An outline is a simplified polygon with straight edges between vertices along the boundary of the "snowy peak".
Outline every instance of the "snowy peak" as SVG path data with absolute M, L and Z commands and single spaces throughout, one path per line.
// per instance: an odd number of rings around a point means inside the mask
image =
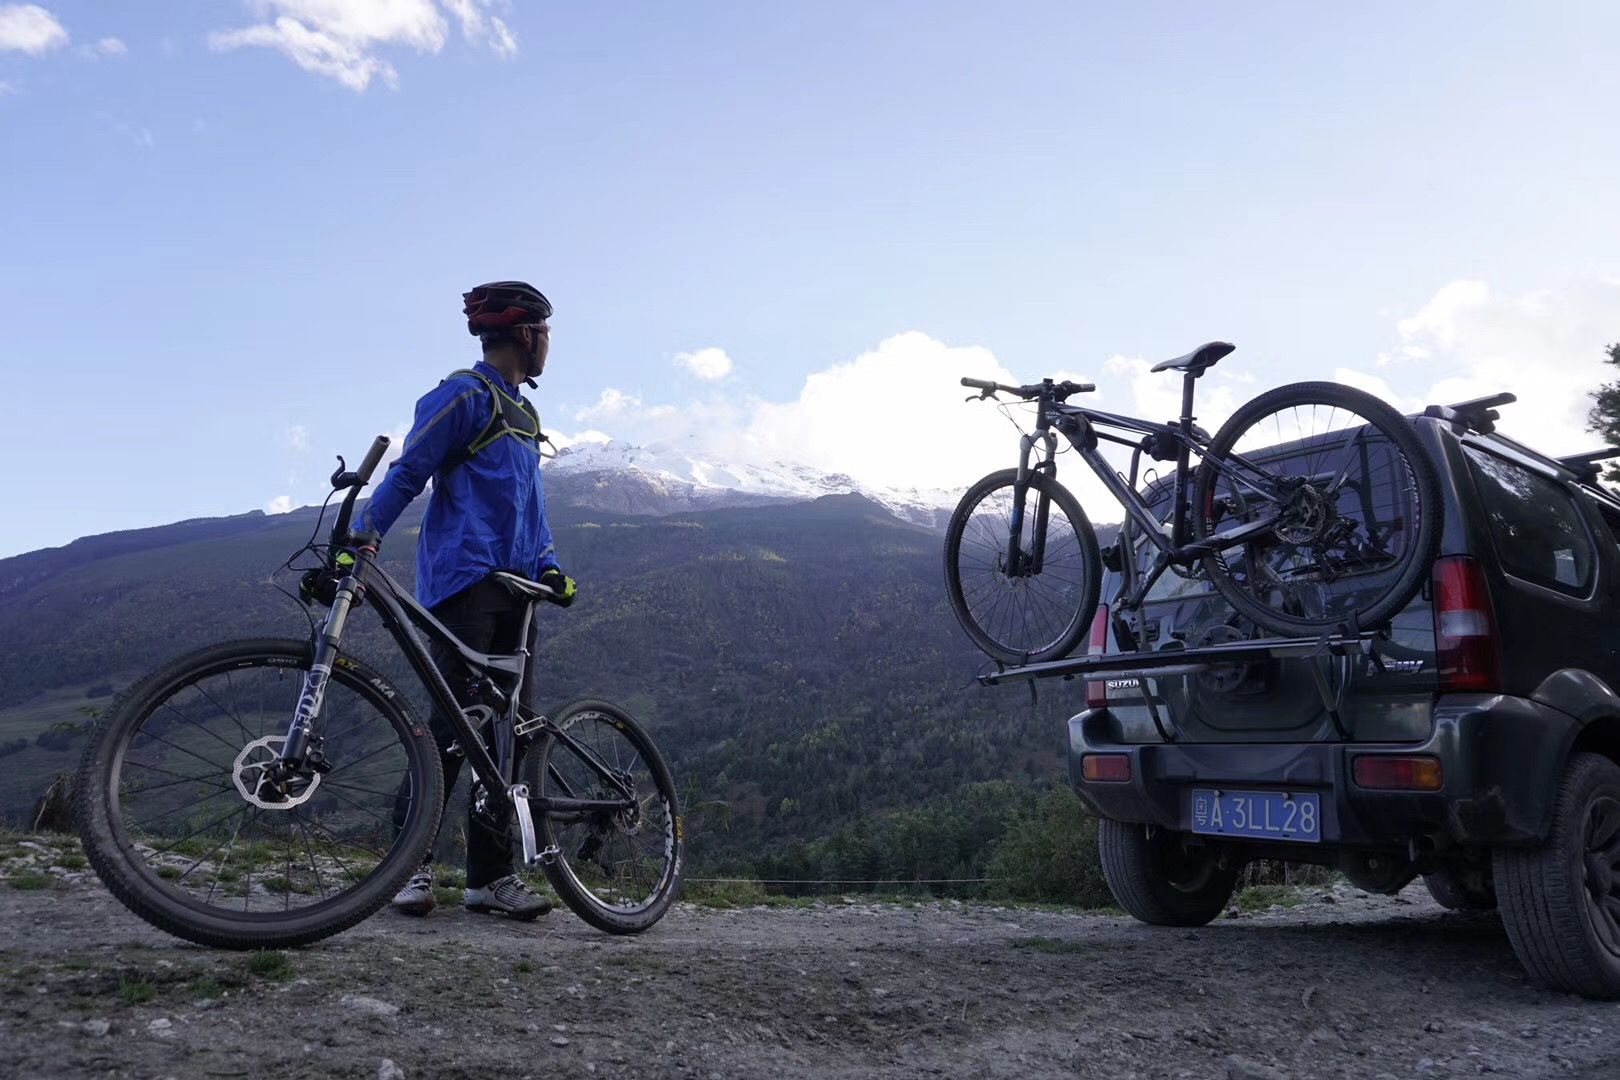
M 884 488 L 863 484 L 842 473 L 830 473 L 803 464 L 783 462 L 760 464 L 717 461 L 664 443 L 640 447 L 617 441 L 576 444 L 561 451 L 546 467 L 548 490 L 567 500 L 596 509 L 642 514 L 665 514 L 694 509 L 756 504 L 774 500 L 804 501 L 837 494 L 858 494 L 878 503 L 903 520 L 932 528 L 942 528 L 959 494 L 940 490 Z

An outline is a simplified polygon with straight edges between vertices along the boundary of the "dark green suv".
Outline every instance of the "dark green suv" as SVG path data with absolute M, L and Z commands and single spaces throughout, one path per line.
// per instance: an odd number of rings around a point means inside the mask
M 1439 470 L 1446 515 L 1441 552 L 1429 582 L 1382 637 L 1243 651 L 1266 636 L 1238 618 L 1202 577 L 1166 574 L 1149 594 L 1132 653 L 1153 653 L 1159 665 L 1087 674 L 1087 709 L 1069 720 L 1070 769 L 1081 798 L 1103 819 L 1100 856 L 1120 906 L 1147 923 L 1180 926 L 1204 924 L 1223 911 L 1244 863 L 1267 857 L 1335 866 L 1363 889 L 1393 894 L 1421 874 L 1436 900 L 1449 908 L 1499 909 L 1514 947 L 1528 973 L 1545 985 L 1594 997 L 1620 998 L 1620 618 L 1620 500 L 1598 486 L 1592 459 L 1551 459 L 1496 433 L 1490 412 L 1432 408 L 1413 423 Z M 1119 623 L 1099 611 L 1090 653 L 1118 653 Z M 1128 537 L 1110 553 L 1116 568 L 1130 555 Z M 1185 664 L 1165 665 L 1165 653 L 1187 653 Z M 1117 590 L 1117 574 L 1103 583 L 1105 600 Z

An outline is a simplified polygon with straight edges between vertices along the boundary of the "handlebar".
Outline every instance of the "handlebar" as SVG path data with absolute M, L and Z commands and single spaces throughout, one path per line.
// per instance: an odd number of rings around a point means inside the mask
M 362 488 L 367 484 L 390 444 L 389 437 L 379 435 L 374 439 L 357 471 L 347 471 L 342 456 L 337 457 L 339 464 L 331 479 L 334 489 L 349 489 L 343 501 L 330 538 L 333 546 L 339 546 L 347 543 L 354 504 Z
M 376 467 L 390 444 L 390 439 L 386 436 L 379 435 L 374 440 L 366 455 L 357 471 L 357 486 L 368 483 Z
M 1067 380 L 1055 383 L 1048 379 L 1041 383 L 1022 386 L 1010 386 L 991 381 L 963 377 L 960 381 L 963 386 L 984 391 L 983 396 L 991 396 L 1000 392 L 1013 394 L 1029 401 L 1044 396 L 1060 401 L 1074 394 L 1095 391 L 1095 385 L 1091 383 L 1079 383 Z

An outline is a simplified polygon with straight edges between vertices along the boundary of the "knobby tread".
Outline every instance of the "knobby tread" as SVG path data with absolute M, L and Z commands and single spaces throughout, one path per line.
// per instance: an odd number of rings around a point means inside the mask
M 619 935 L 642 933 L 660 921 L 680 894 L 684 859 L 684 825 L 673 775 L 645 729 L 623 709 L 602 699 L 577 699 L 558 710 L 553 722 L 561 728 L 570 715 L 581 712 L 599 712 L 611 717 L 644 760 L 662 797 L 667 798 L 669 811 L 674 823 L 673 866 L 665 887 L 646 908 L 628 914 L 603 906 L 587 891 L 577 885 L 566 864 L 569 857 L 565 852 L 550 862 L 541 862 L 541 868 L 560 898 L 586 923 L 604 932 Z M 533 747 L 521 768 L 533 796 L 543 792 L 546 766 L 557 740 L 549 734 Z M 549 816 L 541 813 L 535 820 L 537 839 L 542 851 L 557 844 Z
M 1620 999 L 1620 960 L 1607 951 L 1589 923 L 1585 908 L 1583 867 L 1585 816 L 1589 803 L 1599 792 L 1620 798 L 1620 766 L 1599 754 L 1579 753 L 1572 755 L 1560 782 L 1551 830 L 1545 842 L 1533 848 L 1498 848 L 1493 855 L 1493 870 L 1502 919 L 1515 953 L 1533 980 L 1549 988 L 1607 1000 Z
M 156 927 L 181 938 L 204 946 L 240 950 L 295 947 L 309 944 L 352 927 L 384 906 L 426 857 L 434 837 L 442 794 L 442 773 L 437 752 L 404 695 L 395 690 L 392 698 L 384 697 L 379 687 L 393 688 L 373 668 L 355 661 L 345 673 L 344 683 L 367 697 L 381 710 L 394 709 L 405 729 L 428 740 L 428 750 L 418 756 L 424 803 L 436 810 L 417 819 L 427 825 L 407 840 L 396 870 L 363 883 L 358 891 L 365 894 L 335 911 L 315 917 L 294 915 L 282 924 L 256 924 L 225 928 L 203 925 L 199 917 L 186 918 L 176 913 L 174 903 L 139 878 L 118 847 L 111 827 L 105 757 L 119 748 L 129 726 L 145 717 L 147 700 L 171 686 L 188 673 L 232 657 L 310 655 L 309 642 L 291 639 L 258 638 L 237 640 L 209 646 L 177 658 L 131 685 L 117 695 L 88 738 L 76 778 L 74 808 L 86 856 L 109 892 L 128 909 Z
M 1050 648 L 1026 653 L 1009 649 L 980 626 L 970 613 L 963 591 L 958 563 L 962 539 L 973 509 L 992 491 L 1013 484 L 1017 477 L 1017 469 L 1005 469 L 986 475 L 969 488 L 957 505 L 947 526 L 944 550 L 944 567 L 947 594 L 954 614 L 974 644 L 992 658 L 1006 664 L 1020 664 L 1059 659 L 1072 653 L 1088 632 L 1097 606 L 1101 583 L 1101 559 L 1094 530 L 1075 496 L 1057 480 L 1042 473 L 1030 474 L 1031 487 L 1045 493 L 1060 506 L 1075 528 L 1085 576 L 1074 620 Z
M 1177 927 L 1193 927 L 1205 925 L 1219 915 L 1232 895 L 1237 871 L 1217 868 L 1206 888 L 1193 893 L 1182 892 L 1171 885 L 1153 865 L 1150 840 L 1143 825 L 1103 819 L 1099 827 L 1099 855 L 1105 879 L 1119 905 L 1138 920 L 1151 925 Z
M 1412 600 L 1428 576 L 1441 541 L 1443 514 L 1438 470 L 1421 445 L 1411 421 L 1376 396 L 1341 383 L 1316 381 L 1288 384 L 1268 391 L 1243 405 L 1225 422 L 1210 442 L 1206 457 L 1219 459 L 1228 453 L 1257 417 L 1264 416 L 1295 398 L 1327 404 L 1337 400 L 1369 421 L 1391 441 L 1411 465 L 1421 516 L 1419 534 L 1396 583 L 1355 615 L 1360 627 L 1370 629 L 1386 623 Z M 1285 615 L 1251 599 L 1246 591 L 1229 578 L 1220 559 L 1212 553 L 1200 563 L 1219 592 L 1235 609 L 1265 628 L 1281 634 L 1316 633 L 1333 628 L 1346 620 L 1342 613 L 1325 621 Z M 1216 531 L 1206 514 L 1216 474 L 1207 464 L 1201 464 L 1195 473 L 1192 517 L 1195 537 L 1202 540 Z

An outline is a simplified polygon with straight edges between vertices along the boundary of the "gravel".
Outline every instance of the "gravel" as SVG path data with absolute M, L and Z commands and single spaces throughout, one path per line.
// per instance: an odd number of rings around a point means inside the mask
M 1220 1080 L 1338 1077 L 1612 1077 L 1620 1054 L 1620 1007 L 1544 992 L 1526 982 L 1494 917 L 1443 912 L 1417 887 L 1394 901 L 1345 888 L 1306 891 L 1299 906 L 1222 919 L 1197 931 L 1156 930 L 1116 916 L 941 902 L 912 906 L 860 902 L 720 911 L 678 905 L 655 930 L 633 939 L 604 936 L 562 910 L 529 924 L 469 915 L 451 906 L 419 920 L 382 913 L 339 937 L 288 954 L 290 969 L 274 979 L 249 972 L 244 955 L 201 949 L 148 928 L 83 875 L 42 890 L 0 889 L 0 1059 L 13 1077 L 264 1075 L 282 1077 L 768 1077 L 1181 1078 Z M 151 997 L 120 993 L 133 982 L 151 986 Z

